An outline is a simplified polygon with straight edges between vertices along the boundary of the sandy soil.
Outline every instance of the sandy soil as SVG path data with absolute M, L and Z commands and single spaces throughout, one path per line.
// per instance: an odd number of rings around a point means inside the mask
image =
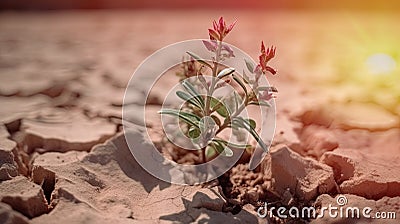
M 397 21 L 395 15 L 378 15 L 296 12 L 223 12 L 228 20 L 238 19 L 238 24 L 227 41 L 248 52 L 256 59 L 260 40 L 278 47 L 277 59 L 271 63 L 279 70 L 279 76 L 269 79 L 280 90 L 277 102 L 277 128 L 270 156 L 254 171 L 247 171 L 248 156 L 244 156 L 238 165 L 215 182 L 201 186 L 177 186 L 160 181 L 143 170 L 131 155 L 121 131 L 121 110 L 125 87 L 135 68 L 151 53 L 168 44 L 188 39 L 205 38 L 211 18 L 216 18 L 222 13 L 197 11 L 190 12 L 134 11 L 123 12 L 6 13 L 0 15 L 0 223 L 244 223 L 308 223 L 349 223 L 362 222 L 383 223 L 378 220 L 298 219 L 261 218 L 256 215 L 257 208 L 266 202 L 285 206 L 322 206 L 336 203 L 336 195 L 345 194 L 349 205 L 369 206 L 376 211 L 400 211 L 400 124 L 399 89 L 383 89 L 371 96 L 371 87 L 345 78 L 358 69 L 346 62 L 353 56 L 344 52 L 358 49 L 356 45 L 364 38 L 356 31 L 363 29 L 379 42 L 380 38 L 376 33 L 390 31 L 394 40 L 400 38 L 400 30 L 393 29 Z M 156 144 L 162 143 L 157 112 L 164 92 L 160 90 L 147 106 L 148 119 L 145 123 L 133 113 L 128 119 L 139 126 L 148 126 Z M 133 112 L 143 107 L 134 103 L 143 95 L 139 92 L 130 99 L 125 99 L 126 106 Z M 359 45 L 371 46 L 371 42 L 363 42 Z M 384 220 L 384 223 L 398 223 L 394 220 Z

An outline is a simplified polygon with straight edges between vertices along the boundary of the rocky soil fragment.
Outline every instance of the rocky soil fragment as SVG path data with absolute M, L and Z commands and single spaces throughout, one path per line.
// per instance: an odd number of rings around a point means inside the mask
M 20 173 L 26 175 L 28 171 L 26 165 L 22 161 L 21 154 L 18 154 L 17 143 L 9 139 L 10 135 L 4 125 L 0 125 L 0 181 L 7 180 L 11 179 L 11 178 L 16 176 Z
M 191 206 L 194 208 L 204 208 L 215 211 L 223 211 L 224 207 L 226 204 L 226 200 L 221 196 L 217 187 L 212 187 L 214 188 L 206 188 L 200 189 L 196 192 L 190 195 L 189 198 L 192 202 Z
M 249 171 L 247 164 L 238 164 L 237 166 L 233 167 L 230 174 L 226 174 L 222 177 L 227 177 L 227 180 L 220 179 L 221 184 L 225 187 L 225 192 L 228 196 L 234 200 L 232 203 L 239 204 L 244 204 L 249 203 L 254 205 L 258 203 L 259 200 L 262 200 L 269 196 L 267 191 L 271 189 L 271 181 L 270 177 L 264 176 L 261 172 L 257 172 Z M 272 200 L 269 197 L 268 200 Z M 228 183 L 225 182 L 228 181 Z
M 33 223 L 50 223 L 54 220 L 74 220 L 78 222 L 87 219 L 102 223 L 108 221 L 126 223 L 147 222 L 151 223 L 160 219 L 166 221 L 177 221 L 185 223 L 206 219 L 213 220 L 218 217 L 228 218 L 238 223 L 242 220 L 257 220 L 254 216 L 244 210 L 236 216 L 230 213 L 221 212 L 226 202 L 218 196 L 218 192 L 208 189 L 202 189 L 198 186 L 189 186 L 171 185 L 157 179 L 148 173 L 137 163 L 127 147 L 124 135 L 120 134 L 105 144 L 94 147 L 90 152 L 46 153 L 37 157 L 33 164 L 32 176 L 34 181 L 45 183 L 44 186 L 50 186 L 54 184 L 50 197 L 46 194 L 54 208 L 50 213 L 33 219 Z M 143 142 L 143 139 L 137 139 L 138 142 Z
M 87 151 L 94 145 L 104 141 L 115 133 L 116 126 L 103 119 L 96 118 L 90 119 L 85 116 L 79 111 L 67 111 L 60 109 L 46 109 L 34 114 L 33 114 L 28 118 L 23 119 L 21 125 L 22 135 L 17 139 L 24 145 L 29 146 L 29 153 L 39 147 L 43 151 L 54 151 L 65 152 L 70 150 Z
M 332 152 L 326 152 L 321 159 L 322 162 L 332 167 L 334 171 L 336 181 L 339 185 L 340 189 L 342 193 L 359 195 L 368 199 L 373 199 L 377 200 L 385 196 L 393 197 L 400 196 L 400 180 L 398 175 L 400 172 L 399 159 L 399 155 L 382 155 L 366 153 L 360 150 L 348 149 L 338 149 Z
M 10 135 L 6 127 L 2 124 L 0 124 L 0 139 L 7 138 L 10 136 Z
M 333 174 L 332 168 L 313 159 L 300 156 L 300 155 L 285 146 L 271 151 L 270 157 L 266 158 L 262 165 L 262 170 L 264 170 L 266 177 L 271 178 L 271 189 L 281 195 L 284 195 L 287 191 L 295 197 L 304 201 L 309 201 L 315 198 L 320 194 L 332 192 L 336 191 L 336 185 Z
M 48 211 L 48 206 L 44 196 L 42 188 L 38 185 L 29 181 L 26 177 L 22 176 L 18 176 L 10 180 L 5 181 L 0 184 L 0 201 L 9 205 L 15 210 L 21 213 L 30 218 L 36 217 L 45 213 Z
M 52 203 L 52 194 L 53 194 L 56 182 L 56 177 L 55 173 L 59 167 L 67 166 L 72 163 L 78 161 L 87 154 L 86 152 L 74 151 L 70 151 L 65 153 L 51 152 L 36 156 L 32 164 L 32 168 L 31 176 L 34 183 L 41 185 L 48 203 L 53 205 L 56 203 Z
M 226 208 L 226 203 L 225 199 L 221 195 L 217 187 L 207 188 L 199 189 L 195 192 L 191 193 L 188 197 L 182 198 L 184 208 L 181 212 L 173 214 L 161 216 L 160 219 L 164 221 L 165 220 L 174 223 L 174 222 L 185 223 L 227 223 L 225 222 L 234 223 L 257 223 L 260 221 L 254 211 L 254 207 L 250 205 L 247 206 L 242 209 L 238 209 Z
M 18 175 L 18 163 L 14 160 L 19 158 L 15 158 L 16 148 L 17 144 L 13 141 L 6 138 L 1 138 L 0 136 L 0 181 L 7 180 L 8 180 Z
M 29 221 L 26 217 L 12 209 L 12 207 L 7 204 L 0 202 L 0 223 L 5 224 L 28 224 L 29 222 Z
M 157 191 L 155 188 L 161 183 L 161 189 L 169 185 L 159 181 L 145 171 L 137 164 L 126 145 L 123 134 L 119 136 L 106 144 L 97 146 L 88 154 L 80 152 L 70 152 L 66 154 L 58 153 L 46 153 L 36 158 L 33 164 L 33 170 L 32 174 L 35 182 L 48 181 L 51 183 L 53 178 L 57 180 L 54 184 L 53 191 L 51 195 L 52 204 L 55 204 L 55 209 L 47 215 L 39 217 L 37 222 L 49 223 L 56 218 L 57 219 L 68 220 L 69 215 L 64 217 L 66 209 L 71 214 L 80 214 L 86 211 L 88 214 L 82 217 L 90 217 L 96 220 L 101 220 L 104 216 L 107 221 L 111 216 L 115 218 L 110 220 L 124 219 L 133 221 L 133 219 L 151 219 L 155 212 L 169 212 L 176 211 L 177 207 L 171 205 L 172 201 L 179 204 L 181 195 L 184 190 L 182 186 L 171 187 L 166 189 L 169 193 L 162 192 L 158 193 L 154 192 L 156 196 L 152 197 L 149 195 L 152 190 Z M 166 197 L 163 201 L 162 197 Z M 159 206 L 159 210 L 155 208 Z

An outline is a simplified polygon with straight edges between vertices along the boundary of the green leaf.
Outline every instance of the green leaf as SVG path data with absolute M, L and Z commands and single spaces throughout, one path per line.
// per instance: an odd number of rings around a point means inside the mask
M 216 155 L 216 151 L 214 147 L 210 144 L 206 149 L 206 156 L 207 158 L 211 158 Z
M 191 83 L 186 80 L 182 82 L 182 85 L 189 94 L 200 104 L 203 109 L 204 106 L 204 101 L 201 95 L 200 94 Z
M 200 82 L 203 86 L 204 88 L 208 90 L 208 87 L 207 82 L 203 75 L 201 74 L 200 73 L 197 77 Z
M 192 97 L 188 94 L 182 91 L 178 91 L 177 90 L 176 95 L 185 101 L 189 101 Z
M 233 151 L 227 146 L 225 146 L 223 155 L 227 157 L 229 157 L 233 156 Z
M 200 131 L 197 127 L 191 126 L 189 130 L 188 135 L 191 139 L 195 139 L 199 137 L 201 133 Z
M 236 76 L 233 74 L 233 79 L 239 84 L 246 94 L 247 96 L 247 90 L 244 83 Z
M 160 111 L 157 113 L 163 114 L 175 116 L 179 118 L 185 122 L 186 123 L 195 127 L 199 128 L 199 123 L 200 119 L 197 115 L 181 111 L 170 109 L 165 109 Z
M 263 141 L 255 130 L 251 126 L 250 122 L 241 117 L 237 117 L 233 118 L 232 122 L 236 124 L 236 125 L 245 129 L 251 134 L 258 143 L 262 149 L 266 152 L 268 152 L 268 148 L 266 144 Z
M 190 118 L 196 122 L 198 122 L 202 119 L 197 115 L 189 112 L 182 111 L 179 111 L 180 115 L 181 113 L 182 115 Z
M 244 58 L 244 60 L 246 64 L 247 69 L 252 73 L 254 72 L 254 66 L 253 62 L 249 61 L 248 59 Z
M 251 148 L 252 146 L 248 144 L 240 144 L 232 143 L 228 143 L 229 148 L 230 147 L 244 149 Z
M 218 142 L 214 141 L 213 142 L 215 143 L 212 144 L 218 153 L 221 154 L 223 151 L 224 153 L 224 146 Z
M 250 126 L 254 129 L 256 128 L 256 122 L 252 119 L 248 118 L 244 119 L 249 122 Z
M 198 101 L 188 94 L 182 91 L 177 91 L 176 94 L 177 96 L 186 102 L 188 102 L 193 105 L 201 109 L 202 109 L 202 107 Z
M 221 78 L 220 79 L 229 75 L 235 72 L 235 69 L 233 68 L 226 68 L 222 70 L 218 73 L 217 78 Z
M 220 115 L 223 117 L 227 117 L 229 114 L 229 113 L 228 109 L 227 109 L 222 101 L 212 97 L 210 101 L 210 105 L 213 111 L 215 111 Z
M 218 139 L 213 139 L 212 143 L 210 144 L 214 145 L 214 147 L 218 153 L 223 155 L 224 156 L 229 157 L 233 156 L 233 152 L 228 146 L 224 144 L 224 142 L 216 140 Z
M 200 63 L 210 68 L 211 68 L 213 67 L 202 59 L 201 58 L 201 57 L 196 54 L 192 52 L 187 51 L 186 53 L 192 57 L 194 59 Z

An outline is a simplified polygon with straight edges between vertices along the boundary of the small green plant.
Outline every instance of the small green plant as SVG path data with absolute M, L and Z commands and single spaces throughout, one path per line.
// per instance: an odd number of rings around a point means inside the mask
M 240 113 L 250 105 L 270 107 L 270 103 L 268 101 L 272 99 L 277 91 L 274 87 L 260 85 L 260 77 L 269 73 L 275 75 L 277 71 L 267 64 L 275 55 L 276 49 L 273 47 L 266 49 L 263 42 L 261 42 L 261 53 L 259 57 L 259 63 L 255 66 L 252 61 L 244 60 L 247 70 L 240 74 L 236 72 L 235 68 L 223 66 L 221 62 L 231 57 L 235 57 L 234 53 L 231 47 L 223 42 L 224 38 L 231 32 L 236 22 L 227 26 L 222 16 L 218 22 L 213 20 L 213 28 L 209 30 L 209 40 L 204 40 L 203 43 L 206 49 L 214 54 L 210 61 L 201 58 L 193 52 L 187 52 L 191 59 L 182 63 L 182 72 L 177 73 L 181 81 L 182 90 L 176 91 L 176 95 L 180 98 L 185 101 L 184 106 L 179 109 L 163 109 L 159 113 L 178 117 L 182 128 L 185 134 L 201 152 L 202 159 L 203 163 L 217 155 L 232 156 L 233 154 L 232 148 L 245 149 L 252 149 L 253 147 L 245 141 L 242 134 L 242 129 L 250 134 L 264 151 L 268 151 L 268 147 L 260 137 L 256 130 L 257 125 L 255 120 L 249 117 L 243 117 Z M 237 86 L 241 91 L 233 91 L 229 94 L 224 96 L 216 96 L 215 93 L 218 89 L 228 86 Z M 231 133 L 236 135 L 236 139 L 242 139 L 244 143 L 234 143 L 219 135 L 226 129 L 230 129 Z

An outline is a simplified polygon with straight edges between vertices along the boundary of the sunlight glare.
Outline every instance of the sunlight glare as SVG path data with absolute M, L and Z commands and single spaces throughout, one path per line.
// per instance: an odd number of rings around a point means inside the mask
M 394 71 L 396 67 L 396 61 L 390 56 L 386 54 L 381 53 L 377 53 L 372 55 L 368 57 L 366 61 L 365 60 L 366 67 L 371 74 L 377 75 L 384 74 L 388 74 Z

